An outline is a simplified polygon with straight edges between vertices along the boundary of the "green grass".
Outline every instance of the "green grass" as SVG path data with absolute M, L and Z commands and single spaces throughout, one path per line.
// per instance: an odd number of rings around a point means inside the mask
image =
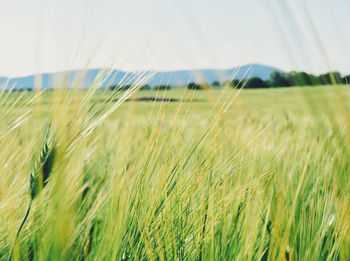
M 161 103 L 153 102 L 125 102 L 104 120 L 103 115 L 116 102 L 104 103 L 112 93 L 97 92 L 81 106 L 86 91 L 59 91 L 43 93 L 29 105 L 28 99 L 34 97 L 35 93 L 26 94 L 16 103 L 19 94 L 2 94 L 3 103 L 0 108 L 0 260 L 6 260 L 14 241 L 12 260 L 350 260 L 350 218 L 349 145 L 350 110 L 348 86 L 333 87 L 315 87 L 254 90 L 190 91 L 175 89 L 165 92 L 139 91 L 137 97 L 164 96 L 186 100 L 186 102 Z M 49 128 L 56 147 L 52 171 L 47 184 L 35 198 L 27 220 L 15 242 L 15 235 L 30 201 L 29 176 L 35 161 L 40 155 L 44 134 Z M 93 121 L 103 119 L 100 125 Z

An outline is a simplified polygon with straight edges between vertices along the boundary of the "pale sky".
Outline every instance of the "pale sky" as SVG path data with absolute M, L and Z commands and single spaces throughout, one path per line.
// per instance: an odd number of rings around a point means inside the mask
M 259 63 L 274 66 L 286 71 L 293 70 L 303 70 L 316 73 L 335 70 L 350 74 L 350 0 L 124 0 L 0 0 L 0 76 L 21 76 L 41 72 L 51 72 L 84 67 L 95 68 L 107 65 L 126 70 L 139 70 L 146 69 L 163 71 L 168 70 L 212 68 L 228 68 L 249 63 Z

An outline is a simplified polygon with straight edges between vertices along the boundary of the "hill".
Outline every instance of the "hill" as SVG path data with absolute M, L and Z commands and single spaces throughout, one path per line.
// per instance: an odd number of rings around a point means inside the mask
M 215 81 L 223 81 L 231 79 L 234 75 L 236 80 L 249 77 L 259 77 L 265 80 L 269 78 L 270 73 L 275 70 L 282 71 L 277 68 L 259 64 L 249 64 L 243 66 L 225 70 L 205 69 L 190 71 L 192 70 L 184 70 L 160 72 L 152 72 L 154 75 L 148 84 L 152 86 L 159 85 L 163 85 L 167 84 L 173 86 L 178 86 L 185 85 L 189 82 L 204 82 L 211 83 Z M 78 78 L 82 71 L 76 70 L 69 71 L 54 73 L 45 73 L 41 74 L 42 80 L 42 87 L 45 89 L 55 87 L 53 83 L 59 82 L 59 86 L 64 83 L 70 87 L 73 85 L 74 81 Z M 13 78 L 11 79 L 7 77 L 0 77 L 0 85 L 1 85 L 7 82 L 9 87 L 14 86 L 17 88 L 34 89 L 35 75 L 29 75 L 29 76 Z M 111 76 L 104 81 L 107 82 L 111 79 L 113 84 L 117 84 L 122 82 L 127 83 L 133 83 L 135 79 L 131 79 L 133 74 L 135 73 L 116 70 L 113 70 L 112 75 L 117 74 L 114 80 Z M 79 85 L 82 88 L 88 88 L 96 78 L 101 69 L 90 69 L 85 72 L 82 80 Z M 105 87 L 106 83 L 101 86 Z

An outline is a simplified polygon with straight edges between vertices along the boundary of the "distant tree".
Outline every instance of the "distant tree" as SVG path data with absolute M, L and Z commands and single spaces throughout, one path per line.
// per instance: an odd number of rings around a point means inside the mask
M 156 86 L 156 89 L 161 90 L 167 90 L 171 89 L 171 86 L 169 85 L 160 85 Z
M 350 75 L 347 75 L 342 78 L 342 83 L 345 84 L 350 84 Z
M 15 88 L 11 91 L 18 92 L 16 91 L 21 92 L 28 92 L 33 91 L 33 89 L 29 87 L 18 87 L 20 88 Z M 45 89 L 45 91 L 49 90 L 51 89 Z
M 304 72 L 299 72 L 293 71 L 291 72 L 290 72 L 286 75 L 287 79 L 291 84 L 293 86 L 305 86 L 316 85 L 320 84 L 320 82 L 317 76 Z
M 149 90 L 152 88 L 150 86 L 146 84 L 146 85 L 143 86 L 139 89 L 142 90 Z
M 245 84 L 244 88 L 266 88 L 270 86 L 264 81 L 260 78 L 258 77 L 254 77 L 247 80 L 247 82 Z
M 113 91 L 117 89 L 118 87 L 118 85 L 112 85 L 108 88 Z
M 212 86 L 217 87 L 221 86 L 221 83 L 218 81 L 214 81 L 212 84 Z
M 337 82 L 338 84 L 343 82 L 342 78 L 340 73 L 335 71 L 336 72 L 330 72 L 323 74 L 319 75 L 318 77 L 321 84 L 329 85 L 334 84 L 334 80 L 336 84 Z
M 109 88 L 109 89 L 115 91 L 113 90 L 124 91 L 130 89 L 132 86 L 133 85 L 111 85 Z
M 128 90 L 132 88 L 134 86 L 130 84 L 127 85 L 125 85 L 121 87 L 121 90 Z
M 278 71 L 273 71 L 270 75 L 270 86 L 277 87 L 282 87 L 291 86 L 291 84 L 288 80 L 285 73 L 282 73 Z
M 195 90 L 201 90 L 203 89 L 201 85 L 197 83 L 193 82 L 192 82 L 188 84 L 187 87 L 188 89 Z
M 244 81 L 244 80 L 233 79 L 230 83 L 230 85 L 234 88 L 238 88 L 238 89 L 242 88 Z

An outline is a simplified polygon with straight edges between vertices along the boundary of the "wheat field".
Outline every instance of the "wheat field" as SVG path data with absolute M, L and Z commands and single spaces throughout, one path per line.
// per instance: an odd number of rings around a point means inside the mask
M 232 89 L 193 91 L 182 89 L 161 91 L 115 92 L 95 89 L 83 90 L 56 89 L 44 92 L 2 92 L 0 110 L 0 260 L 291 260 L 350 260 L 350 184 L 349 180 L 350 160 L 350 115 L 349 90 L 347 86 L 330 86 L 326 87 L 279 88 L 264 90 L 236 90 Z M 129 95 L 136 97 L 170 97 L 178 99 L 174 102 L 141 102 L 130 99 Z M 19 230 L 20 223 L 26 215 L 25 221 Z

